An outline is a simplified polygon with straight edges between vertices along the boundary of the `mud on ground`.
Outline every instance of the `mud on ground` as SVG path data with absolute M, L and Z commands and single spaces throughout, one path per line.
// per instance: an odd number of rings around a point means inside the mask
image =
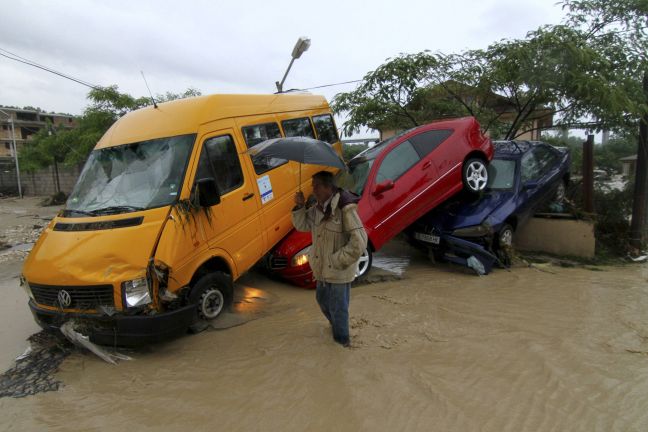
M 579 267 L 567 268 L 549 263 L 520 266 L 479 278 L 468 270 L 445 264 L 431 265 L 425 257 L 398 241 L 390 246 L 389 253 L 398 260 L 408 256 L 402 279 L 354 287 L 351 300 L 352 348 L 344 349 L 332 341 L 330 329 L 316 305 L 313 292 L 294 288 L 251 271 L 238 284 L 239 299 L 232 310 L 206 332 L 126 353 L 135 359 L 114 366 L 76 350 L 65 358 L 51 377 L 59 389 L 19 398 L 0 398 L 0 430 L 84 429 L 119 430 L 137 425 L 142 430 L 217 430 L 466 431 L 648 431 L 648 265 L 600 266 L 594 271 Z M 0 264 L 0 291 L 15 293 L 15 305 L 2 306 L 0 330 L 14 325 L 13 333 L 0 333 L 3 351 L 17 357 L 24 349 L 14 334 L 23 332 L 22 343 L 35 329 L 14 275 L 19 274 L 20 261 L 14 260 Z

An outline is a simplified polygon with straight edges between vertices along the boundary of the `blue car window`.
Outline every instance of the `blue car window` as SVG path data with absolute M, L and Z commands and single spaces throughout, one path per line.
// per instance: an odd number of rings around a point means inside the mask
M 537 161 L 540 166 L 540 175 L 543 176 L 547 174 L 555 165 L 557 159 L 557 155 L 549 147 L 543 146 L 538 147 L 534 148 L 533 152 Z
M 488 176 L 489 178 L 487 188 L 491 190 L 509 190 L 514 186 L 515 178 L 515 172 L 516 162 L 513 160 L 497 159 L 493 159 L 488 166 Z
M 538 160 L 535 156 L 534 152 L 528 152 L 522 157 L 521 164 L 521 176 L 522 182 L 525 182 L 533 180 L 537 180 L 541 175 L 541 171 L 542 167 Z

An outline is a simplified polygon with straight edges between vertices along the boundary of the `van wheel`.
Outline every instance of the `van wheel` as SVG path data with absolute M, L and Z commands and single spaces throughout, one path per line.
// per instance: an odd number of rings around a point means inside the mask
M 196 321 L 207 321 L 212 320 L 219 316 L 225 308 L 231 304 L 233 297 L 233 286 L 230 276 L 222 272 L 215 272 L 206 275 L 200 278 L 191 291 L 189 297 L 189 304 L 197 304 L 197 310 Z
M 485 189 L 488 182 L 488 172 L 486 164 L 482 159 L 476 158 L 470 158 L 464 164 L 462 170 L 462 178 L 464 186 L 470 193 L 478 193 Z
M 372 264 L 372 255 L 371 251 L 368 245 L 362 254 L 359 259 L 355 275 L 356 279 L 362 277 L 367 274 Z

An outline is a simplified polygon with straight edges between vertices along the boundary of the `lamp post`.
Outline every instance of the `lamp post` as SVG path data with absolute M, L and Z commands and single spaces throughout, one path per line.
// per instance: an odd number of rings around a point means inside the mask
M 283 85 L 295 59 L 300 58 L 303 52 L 307 51 L 310 46 L 311 42 L 309 38 L 305 37 L 300 37 L 295 45 L 291 54 L 292 58 L 286 71 L 281 82 L 276 81 L 276 86 L 279 94 L 283 92 Z
M 19 164 L 18 157 L 16 142 L 15 137 L 15 133 L 13 117 L 9 113 L 5 111 L 0 109 L 0 113 L 1 112 L 8 116 L 9 120 L 11 124 L 12 140 L 12 149 L 15 161 L 16 172 L 19 197 L 23 198 L 21 183 Z

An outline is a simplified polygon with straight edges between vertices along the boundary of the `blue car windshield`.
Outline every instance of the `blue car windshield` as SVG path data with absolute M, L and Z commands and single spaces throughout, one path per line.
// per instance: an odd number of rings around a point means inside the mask
M 492 190 L 509 190 L 513 188 L 515 181 L 515 176 L 516 160 L 497 159 L 493 159 L 488 166 L 488 180 L 487 189 Z

